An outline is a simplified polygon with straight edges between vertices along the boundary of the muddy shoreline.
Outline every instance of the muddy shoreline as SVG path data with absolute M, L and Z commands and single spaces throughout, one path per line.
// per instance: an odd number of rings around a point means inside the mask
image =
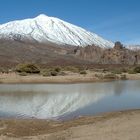
M 82 139 L 83 140 L 92 140 L 94 137 L 97 140 L 101 139 L 103 137 L 106 139 L 113 140 L 117 138 L 119 138 L 119 140 L 126 140 L 127 138 L 131 138 L 133 135 L 133 139 L 136 140 L 140 135 L 139 133 L 140 129 L 140 123 L 139 119 L 140 115 L 140 110 L 129 110 L 127 111 L 123 111 L 107 113 L 96 116 L 86 117 L 82 117 L 64 122 L 53 121 L 43 120 L 30 119 L 26 120 L 20 119 L 0 119 L 0 140 L 14 140 L 12 139 L 19 140 L 44 140 L 42 139 L 49 140 L 58 140 L 62 139 L 71 140 L 71 139 L 78 140 Z

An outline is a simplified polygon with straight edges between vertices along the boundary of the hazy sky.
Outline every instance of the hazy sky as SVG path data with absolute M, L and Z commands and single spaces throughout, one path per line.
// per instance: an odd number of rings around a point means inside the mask
M 43 13 L 49 16 L 54 16 L 79 26 L 96 33 L 109 40 L 116 41 L 118 40 L 124 42 L 122 43 L 131 44 L 140 44 L 140 0 L 0 0 L 0 24 L 13 20 L 19 19 L 30 18 L 35 17 L 40 14 Z

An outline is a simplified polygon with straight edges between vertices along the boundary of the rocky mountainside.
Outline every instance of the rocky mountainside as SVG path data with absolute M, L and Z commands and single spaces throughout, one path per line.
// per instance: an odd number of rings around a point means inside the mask
M 93 63 L 100 64 L 116 64 L 129 65 L 140 64 L 140 49 L 134 50 L 136 49 L 129 49 L 124 47 L 120 42 L 116 42 L 113 48 L 103 49 L 99 47 L 95 46 L 88 46 L 82 49 L 77 50 L 76 56 L 79 58 L 86 60 L 92 61 Z
M 115 44 L 102 38 L 95 34 L 87 31 L 81 28 L 61 20 L 57 18 L 51 17 L 45 15 L 41 15 L 33 19 L 28 19 L 10 22 L 2 25 L 0 25 L 0 67 L 13 67 L 20 63 L 36 63 L 44 66 L 57 65 L 82 65 L 105 64 L 116 64 L 129 65 L 140 64 L 140 50 L 138 46 L 134 47 L 130 46 L 125 47 L 119 42 L 115 43 Z
M 47 44 L 33 43 L 25 42 L 9 40 L 0 40 L 0 67 L 13 67 L 20 63 L 36 63 L 40 65 L 46 66 L 50 66 L 55 65 L 53 66 L 63 65 L 61 66 L 68 65 L 84 65 L 105 64 L 118 64 L 129 65 L 140 64 L 140 51 L 131 50 L 123 47 L 123 48 L 116 47 L 104 49 L 97 46 L 91 45 L 87 46 L 83 48 L 82 47 L 66 46 L 68 47 L 62 46 L 56 46 L 53 44 L 45 45 Z

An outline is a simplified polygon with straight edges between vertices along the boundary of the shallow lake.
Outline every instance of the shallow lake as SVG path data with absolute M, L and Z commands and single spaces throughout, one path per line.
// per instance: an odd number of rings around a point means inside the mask
M 2 84 L 0 86 L 0 118 L 28 118 L 49 119 L 70 119 L 76 117 L 89 115 L 93 115 L 106 112 L 133 109 L 140 109 L 140 81 L 112 81 L 114 82 L 94 83 L 70 84 L 12 84 L 14 85 Z

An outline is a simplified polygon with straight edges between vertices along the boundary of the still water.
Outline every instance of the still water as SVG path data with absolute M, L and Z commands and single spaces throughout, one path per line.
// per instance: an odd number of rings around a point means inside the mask
M 93 115 L 106 112 L 123 110 L 130 109 L 140 109 L 140 81 L 113 81 L 115 82 L 93 83 L 71 84 L 23 84 L 19 85 L 13 84 L 14 85 L 2 84 L 0 86 L 0 118 L 27 118 L 50 119 L 70 119 L 76 117 L 89 115 Z

